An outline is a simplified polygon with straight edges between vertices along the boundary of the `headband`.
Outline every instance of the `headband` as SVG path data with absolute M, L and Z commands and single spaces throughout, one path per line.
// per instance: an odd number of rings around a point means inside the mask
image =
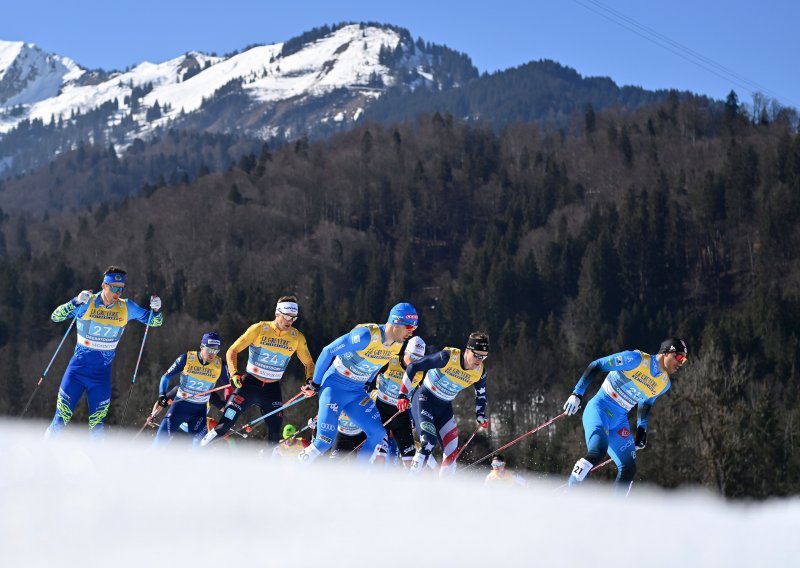
M 469 338 L 467 345 L 468 349 L 480 351 L 489 351 L 489 344 L 488 339 L 480 338 Z
M 115 272 L 105 274 L 103 279 L 103 283 L 108 284 L 125 284 L 126 275 Z
M 296 317 L 299 312 L 298 304 L 294 302 L 279 302 L 276 307 L 276 313 L 280 313 L 284 315 L 292 316 Z

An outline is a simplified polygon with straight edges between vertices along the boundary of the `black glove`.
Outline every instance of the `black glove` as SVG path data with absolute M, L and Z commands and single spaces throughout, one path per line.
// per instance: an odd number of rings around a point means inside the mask
M 158 399 L 158 403 L 160 407 L 165 407 L 169 406 L 169 400 L 170 400 L 166 394 L 161 394 Z
M 635 437 L 635 446 L 636 450 L 642 450 L 646 447 L 647 441 L 647 433 L 644 427 L 638 425 Z
M 365 390 L 367 394 L 370 394 L 372 390 L 376 388 L 376 380 L 367 381 L 364 385 Z

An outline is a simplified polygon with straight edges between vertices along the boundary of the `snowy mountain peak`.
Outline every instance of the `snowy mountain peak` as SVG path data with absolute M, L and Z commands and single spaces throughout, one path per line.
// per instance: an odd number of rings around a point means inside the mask
M 0 41 L 0 106 L 9 107 L 32 104 L 58 95 L 62 86 L 69 82 L 78 80 L 85 72 L 73 61 L 66 57 L 46 53 L 34 44 L 20 42 Z
M 379 24 L 340 24 L 331 28 L 324 26 L 278 44 L 254 46 L 229 56 L 217 57 L 194 51 L 161 63 L 143 62 L 124 72 L 86 71 L 69 59 L 46 53 L 34 45 L 20 42 L 0 42 L 0 173 L 12 171 L 14 156 L 2 148 L 2 138 L 22 128 L 44 129 L 42 136 L 57 130 L 63 151 L 82 141 L 125 147 L 136 138 L 146 138 L 161 127 L 220 132 L 235 132 L 259 138 L 290 137 L 320 129 L 326 131 L 345 128 L 358 120 L 366 107 L 392 86 L 412 90 L 423 86 L 436 89 L 458 85 L 458 74 L 477 72 L 466 57 L 457 53 L 461 66 L 455 74 L 441 63 L 453 51 L 412 40 L 408 30 Z M 65 136 L 63 130 L 72 130 L 75 134 Z

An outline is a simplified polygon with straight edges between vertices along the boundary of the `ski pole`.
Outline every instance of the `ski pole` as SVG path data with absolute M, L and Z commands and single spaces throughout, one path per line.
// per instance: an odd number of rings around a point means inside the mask
M 446 467 L 455 462 L 464 450 L 470 443 L 477 434 L 484 426 L 480 423 L 475 430 L 465 443 L 455 452 L 451 456 L 447 456 L 442 463 L 442 468 Z
M 274 410 L 259 417 L 237 430 L 231 430 L 232 433 L 240 435 L 246 439 L 254 426 L 271 416 L 284 410 L 302 401 L 307 397 L 304 397 L 302 392 L 300 392 L 289 400 L 289 401 L 279 408 Z
M 127 398 L 123 408 L 122 419 L 119 425 L 124 426 L 128 404 L 130 400 L 141 360 L 151 321 L 154 312 L 151 308 L 148 318 L 143 338 L 134 371 L 131 382 L 131 384 Z
M 73 318 L 65 333 L 57 347 L 46 368 L 40 377 L 34 390 L 30 396 L 20 416 L 20 417 L 24 417 L 27 412 L 32 401 L 55 359 L 75 323 L 75 318 Z
M 136 439 L 144 430 L 148 426 L 153 424 L 152 420 L 161 412 L 162 407 L 156 402 L 156 408 L 152 412 L 147 418 L 144 424 L 136 434 L 133 439 Z M 170 400 L 169 404 L 173 403 Z
M 480 463 L 493 456 L 499 452 L 515 444 L 525 438 L 537 432 L 562 417 L 566 416 L 566 412 L 562 412 L 562 413 L 552 418 L 540 425 L 488 454 L 482 458 L 474 462 L 463 468 L 461 471 L 464 471 Z

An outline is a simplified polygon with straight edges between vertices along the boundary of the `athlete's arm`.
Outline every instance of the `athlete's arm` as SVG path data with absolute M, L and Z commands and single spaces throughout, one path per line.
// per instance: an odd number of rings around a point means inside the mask
M 185 353 L 178 357 L 167 371 L 165 372 L 160 381 L 159 388 L 159 395 L 166 395 L 168 388 L 171 379 L 180 374 L 185 368 L 187 357 Z
M 149 320 L 149 327 L 160 327 L 163 323 L 163 314 L 162 310 L 157 313 L 153 312 L 152 318 L 150 318 L 151 310 L 143 308 L 131 300 L 127 300 L 128 316 L 128 321 L 135 320 L 147 325 Z
M 435 368 L 442 368 L 446 365 L 450 358 L 451 352 L 448 350 L 443 350 L 439 352 L 431 354 L 409 364 L 405 371 L 400 389 L 400 394 L 408 395 L 412 388 L 412 379 L 418 371 L 424 373 Z
M 301 340 L 298 345 L 296 353 L 302 364 L 304 365 L 305 369 L 306 380 L 310 380 L 314 375 L 315 363 L 308 349 L 307 342 L 304 336 L 301 336 Z
M 256 339 L 263 322 L 257 322 L 249 327 L 229 348 L 226 353 L 226 360 L 228 369 L 231 375 L 237 374 L 238 364 L 238 357 L 239 353 L 251 345 Z
M 474 385 L 476 396 L 476 416 L 486 416 L 486 410 L 488 401 L 486 393 L 486 371 L 485 369 L 479 380 Z
M 55 309 L 51 315 L 51 320 L 55 322 L 62 322 L 69 318 L 77 318 L 83 315 L 87 310 L 89 306 L 88 302 L 84 304 L 76 304 L 74 298 L 66 303 L 59 306 Z M 95 298 L 93 295 L 92 298 L 88 301 L 93 302 Z
M 370 330 L 366 327 L 359 327 L 340 337 L 322 349 L 315 366 L 312 382 L 317 385 L 321 385 L 325 373 L 335 357 L 345 353 L 359 350 L 368 346 L 371 340 L 371 335 Z
M 574 393 L 583 396 L 587 390 L 588 386 L 602 376 L 604 378 L 609 372 L 623 370 L 630 370 L 636 368 L 641 362 L 642 358 L 640 352 L 634 351 L 624 351 L 592 361 L 587 367 L 573 390 Z

